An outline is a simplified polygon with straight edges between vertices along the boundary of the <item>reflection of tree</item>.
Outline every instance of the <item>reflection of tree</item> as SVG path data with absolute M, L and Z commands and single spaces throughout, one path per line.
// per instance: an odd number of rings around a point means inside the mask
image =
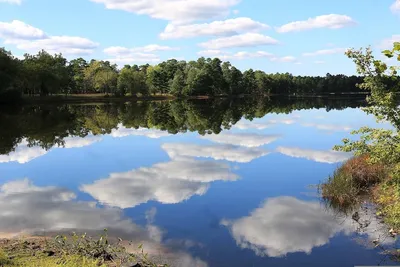
M 268 98 L 239 98 L 227 99 L 218 98 L 210 100 L 137 102 L 125 104 L 94 105 L 65 105 L 26 106 L 0 111 L 0 125 L 8 126 L 0 128 L 0 154 L 7 154 L 13 151 L 18 143 L 24 139 L 28 141 L 29 146 L 39 146 L 47 150 L 56 145 L 63 146 L 65 137 L 74 136 L 84 137 L 91 133 L 95 135 L 108 134 L 120 124 L 128 128 L 153 128 L 173 134 L 186 131 L 197 132 L 202 135 L 213 133 L 218 134 L 224 129 L 228 129 L 243 117 L 247 119 L 261 118 L 269 113 L 289 113 L 295 110 L 317 108 L 324 108 L 328 111 L 332 109 L 342 109 L 348 107 L 357 107 L 363 104 L 362 101 L 354 101 L 354 99 L 345 99 L 337 100 L 325 98 L 317 99 L 296 99 L 280 98 L 272 100 Z

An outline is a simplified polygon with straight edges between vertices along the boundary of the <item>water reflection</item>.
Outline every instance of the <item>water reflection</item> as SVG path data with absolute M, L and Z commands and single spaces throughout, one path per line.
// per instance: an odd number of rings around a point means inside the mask
M 342 162 L 350 158 L 351 154 L 349 153 L 333 151 L 332 150 L 326 151 L 317 150 L 305 149 L 294 147 L 278 147 L 277 152 L 281 153 L 288 156 L 296 158 L 303 158 L 309 160 L 315 161 L 316 162 L 333 164 L 334 163 Z
M 258 256 L 281 257 L 290 253 L 301 252 L 310 254 L 314 248 L 322 246 L 327 244 L 331 238 L 340 233 L 348 235 L 358 231 L 360 222 L 364 223 L 368 220 L 368 225 L 362 229 L 364 234 L 372 241 L 386 243 L 394 243 L 393 239 L 381 238 L 387 236 L 388 229 L 381 224 L 376 216 L 367 211 L 360 211 L 356 213 L 363 216 L 356 221 L 350 216 L 341 217 L 334 210 L 326 209 L 320 202 L 305 201 L 292 197 L 283 196 L 274 198 L 267 199 L 260 207 L 254 210 L 247 216 L 234 220 L 224 220 L 220 223 L 228 227 L 238 246 L 253 250 Z
M 82 201 L 76 201 L 76 194 L 66 189 L 52 186 L 42 187 L 35 186 L 27 179 L 4 183 L 0 189 L 0 222 L 1 236 L 5 236 L 9 237 L 14 235 L 25 234 L 61 233 L 65 232 L 76 231 L 91 233 L 95 233 L 102 229 L 107 228 L 115 236 L 121 236 L 128 240 L 138 243 L 143 244 L 145 249 L 153 255 L 162 254 L 176 266 L 184 267 L 191 266 L 196 266 L 200 267 L 207 266 L 206 262 L 192 256 L 175 246 L 175 250 L 165 247 L 162 242 L 166 233 L 161 229 L 153 224 L 155 219 L 156 212 L 155 208 L 147 212 L 147 224 L 143 227 L 136 224 L 130 218 L 124 217 L 122 210 L 116 208 L 102 207 L 98 207 L 96 202 Z M 165 242 L 179 244 L 179 242 L 172 240 L 167 240 Z M 182 244 L 191 243 L 189 239 Z
M 268 150 L 257 148 L 252 148 L 230 145 L 215 145 L 217 144 L 209 145 L 201 145 L 185 143 L 167 143 L 162 145 L 162 149 L 168 153 L 169 157 L 174 158 L 182 156 L 211 158 L 217 160 L 224 160 L 234 162 L 243 163 L 247 163 L 253 160 L 269 154 Z
M 386 238 L 387 230 L 373 214 L 358 206 L 359 221 L 352 219 L 353 212 L 346 214 L 333 206 L 326 206 L 321 203 L 316 191 L 302 194 L 310 184 L 316 184 L 332 173 L 337 164 L 349 158 L 349 154 L 331 151 L 332 147 L 348 134 L 347 130 L 374 123 L 374 119 L 353 108 L 362 105 L 362 101 L 321 99 L 316 100 L 270 99 L 247 99 L 243 98 L 196 101 L 145 102 L 103 105 L 26 106 L 0 112 L 0 124 L 9 126 L 0 128 L 0 232 L 4 236 L 27 234 L 68 232 L 74 230 L 92 232 L 108 228 L 110 234 L 144 245 L 145 251 L 172 262 L 171 266 L 294 266 L 299 263 L 309 266 L 337 266 L 376 265 L 380 260 L 380 252 L 373 241 L 379 240 L 380 247 L 393 245 L 394 239 Z M 360 245 L 359 239 L 370 246 Z
M 210 183 L 218 180 L 231 181 L 238 179 L 238 176 L 231 172 L 231 168 L 228 164 L 220 162 L 210 161 L 200 161 L 189 158 L 182 157 L 163 163 L 159 163 L 147 168 L 142 168 L 122 173 L 113 173 L 106 179 L 96 181 L 92 184 L 85 185 L 81 186 L 81 190 L 91 195 L 101 203 L 122 208 L 134 207 L 140 204 L 153 200 L 166 204 L 172 204 L 181 202 L 188 199 L 194 195 L 203 195 L 208 189 Z

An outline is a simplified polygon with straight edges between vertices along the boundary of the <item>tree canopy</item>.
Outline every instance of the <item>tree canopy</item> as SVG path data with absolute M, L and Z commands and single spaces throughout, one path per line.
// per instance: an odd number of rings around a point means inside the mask
M 87 94 L 100 93 L 121 96 L 129 95 L 134 96 L 157 94 L 171 95 L 179 97 L 194 96 L 241 95 L 245 94 L 254 95 L 292 95 L 344 93 L 362 91 L 356 84 L 362 82 L 362 77 L 358 76 L 333 75 L 328 74 L 322 77 L 297 76 L 287 73 L 280 73 L 268 74 L 263 71 L 250 69 L 242 72 L 229 62 L 223 62 L 217 58 L 200 58 L 196 61 L 179 61 L 173 58 L 153 66 L 147 65 L 126 65 L 120 69 L 115 65 L 107 61 L 97 60 L 86 61 L 82 58 L 74 59 L 69 61 L 60 54 L 52 55 L 43 50 L 34 55 L 25 54 L 23 59 L 16 58 L 9 52 L 4 49 L 0 49 L 0 99 L 4 102 L 8 99 L 4 96 L 11 93 L 31 96 L 38 95 L 42 96 L 62 94 Z

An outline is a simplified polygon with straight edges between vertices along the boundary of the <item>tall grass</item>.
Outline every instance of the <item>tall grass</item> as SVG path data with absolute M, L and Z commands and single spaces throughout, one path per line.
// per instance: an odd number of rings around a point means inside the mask
M 342 206 L 351 205 L 358 202 L 360 195 L 367 192 L 371 189 L 371 187 L 383 181 L 387 175 L 387 173 L 384 166 L 380 164 L 375 164 L 369 163 L 367 155 L 355 157 L 346 162 L 334 172 L 332 176 L 329 177 L 327 181 L 320 186 L 320 188 L 323 198 L 333 203 L 334 204 Z

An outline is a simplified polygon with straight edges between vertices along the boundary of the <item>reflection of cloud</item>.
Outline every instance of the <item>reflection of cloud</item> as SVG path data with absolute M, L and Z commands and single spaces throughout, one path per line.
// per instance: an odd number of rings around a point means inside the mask
M 261 207 L 259 207 L 248 216 L 234 221 L 222 222 L 229 227 L 232 235 L 240 247 L 245 248 L 249 248 L 255 251 L 257 255 L 264 256 L 277 257 L 286 255 L 287 253 L 300 252 L 310 253 L 313 248 L 324 245 L 338 232 L 342 230 L 342 226 L 338 225 L 336 221 L 327 213 L 323 212 L 319 203 L 307 202 L 301 201 L 291 197 L 280 197 L 267 200 Z
M 142 168 L 123 173 L 112 173 L 107 179 L 99 180 L 89 185 L 82 185 L 81 190 L 91 195 L 102 203 L 113 206 L 123 208 L 133 207 L 151 200 L 155 200 L 164 203 L 172 204 L 181 202 L 188 199 L 194 195 L 203 195 L 208 189 L 209 183 L 218 180 L 235 180 L 239 177 L 232 173 L 229 165 L 224 163 L 211 161 L 199 161 L 187 158 L 181 158 L 163 163 L 159 163 L 147 168 Z
M 290 253 L 298 252 L 311 253 L 313 248 L 322 246 L 328 243 L 331 238 L 340 233 L 349 234 L 356 231 L 358 224 L 353 221 L 351 217 L 342 218 L 338 218 L 332 210 L 327 210 L 317 202 L 310 202 L 302 201 L 292 197 L 278 197 L 266 200 L 260 207 L 252 211 L 250 215 L 236 220 L 230 221 L 224 220 L 221 223 L 229 228 L 233 237 L 241 248 L 248 248 L 253 250 L 256 254 L 261 256 L 280 257 Z M 368 231 L 364 232 L 371 241 L 378 236 L 376 228 L 378 222 L 376 217 L 371 217 L 372 221 Z
M 241 120 L 234 125 L 234 127 L 242 130 L 253 129 L 262 130 L 270 127 L 277 124 L 283 124 L 290 125 L 295 123 L 297 121 L 293 118 L 277 118 L 279 119 L 274 119 L 263 122 L 257 122 L 246 120 Z
M 130 219 L 124 217 L 120 209 L 107 207 L 103 208 L 97 207 L 95 202 L 77 201 L 74 193 L 66 189 L 55 187 L 39 187 L 32 185 L 28 179 L 19 181 L 11 182 L 5 184 L 0 187 L 0 234 L 10 236 L 21 234 L 26 234 L 53 233 L 71 232 L 71 230 L 90 233 L 100 231 L 105 228 L 109 229 L 109 233 L 127 240 L 131 240 L 135 243 L 144 245 L 146 252 L 153 252 L 158 255 L 161 251 L 165 252 L 170 260 L 181 264 L 175 266 L 187 267 L 192 266 L 207 266 L 207 264 L 198 258 L 194 258 L 185 252 L 180 250 L 170 250 L 161 243 L 163 232 L 156 226 L 152 224 L 155 216 L 155 210 L 150 211 L 152 218 L 145 227 L 138 226 Z
M 219 134 L 214 134 L 202 136 L 201 138 L 209 140 L 215 142 L 224 144 L 228 144 L 249 147 L 259 147 L 271 143 L 281 137 L 278 135 L 266 135 L 251 133 L 239 133 L 223 132 Z
M 29 147 L 28 142 L 25 138 L 21 143 L 18 144 L 14 151 L 11 152 L 7 155 L 0 155 L 0 163 L 17 162 L 21 164 L 27 163 L 31 161 L 48 153 L 51 150 L 46 150 L 39 146 L 35 146 Z M 101 141 L 101 137 L 89 135 L 83 138 L 75 136 L 67 137 L 63 139 L 65 143 L 64 144 L 64 148 L 79 148 L 91 145 L 92 144 Z
M 8 155 L 0 155 L 0 163 L 15 162 L 17 162 L 23 164 L 41 156 L 45 155 L 48 151 L 38 146 L 28 147 L 28 142 L 24 139 L 15 149 L 12 153 L 11 151 Z
M 342 162 L 350 158 L 352 154 L 348 153 L 335 151 L 326 151 L 316 150 L 304 149 L 293 147 L 278 147 L 277 152 L 281 153 L 288 156 L 298 158 L 303 158 L 314 161 L 324 163 L 328 163 L 330 164 L 335 163 Z
M 68 148 L 79 148 L 91 145 L 92 144 L 100 141 L 103 139 L 99 136 L 94 136 L 90 135 L 83 138 L 77 137 L 70 137 L 64 138 L 65 146 L 63 147 Z
M 343 125 L 325 124 L 308 123 L 304 123 L 303 126 L 308 127 L 313 127 L 320 130 L 331 131 L 348 131 L 352 130 L 352 127 Z
M 124 137 L 133 135 L 138 136 L 144 136 L 155 139 L 171 135 L 168 132 L 155 129 L 140 128 L 136 129 L 132 128 L 127 128 L 119 124 L 117 129 L 113 129 L 111 135 L 111 136 L 116 137 Z
M 268 152 L 262 149 L 256 148 L 249 148 L 237 146 L 229 145 L 202 145 L 177 143 L 173 144 L 171 143 L 169 144 L 163 144 L 162 147 L 168 154 L 170 158 L 175 158 L 180 156 L 199 157 L 212 158 L 216 160 L 225 160 L 235 162 L 247 163 L 257 158 L 264 156 L 268 154 Z

